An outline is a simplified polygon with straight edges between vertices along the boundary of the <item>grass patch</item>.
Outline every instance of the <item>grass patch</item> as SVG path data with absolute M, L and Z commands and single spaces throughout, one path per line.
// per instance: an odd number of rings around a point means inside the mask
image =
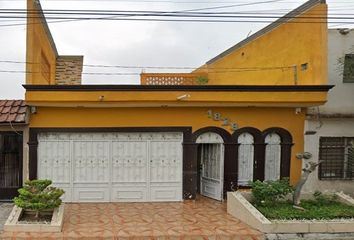
M 335 201 L 327 202 L 324 204 L 319 203 L 318 201 L 312 200 L 301 200 L 301 206 L 306 210 L 303 211 L 293 208 L 292 202 L 288 201 L 278 202 L 272 205 L 262 206 L 264 205 L 254 205 L 263 215 L 269 219 L 279 219 L 283 220 L 290 219 L 305 219 L 310 220 L 314 219 L 319 220 L 326 220 L 344 218 L 354 218 L 354 206 L 352 206 Z

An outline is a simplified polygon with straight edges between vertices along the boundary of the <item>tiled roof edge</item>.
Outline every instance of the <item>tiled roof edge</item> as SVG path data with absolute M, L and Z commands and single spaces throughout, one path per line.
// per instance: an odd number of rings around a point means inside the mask
M 324 4 L 326 3 L 326 0 L 310 0 L 305 3 L 297 8 L 293 10 L 277 20 L 260 30 L 228 49 L 210 60 L 205 63 L 207 64 L 211 64 L 235 50 L 258 38 L 263 35 L 271 31 L 280 25 L 287 21 L 289 21 L 293 18 L 305 12 L 314 6 L 319 3 Z

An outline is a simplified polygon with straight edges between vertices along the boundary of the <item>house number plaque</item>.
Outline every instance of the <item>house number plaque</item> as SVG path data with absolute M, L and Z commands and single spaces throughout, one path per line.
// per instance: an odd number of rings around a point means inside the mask
M 208 117 L 213 119 L 215 121 L 222 121 L 222 126 L 230 126 L 230 129 L 234 131 L 238 129 L 238 124 L 233 122 L 228 118 L 227 117 L 223 117 L 221 113 L 215 112 L 211 111 L 213 110 L 208 110 L 207 113 Z

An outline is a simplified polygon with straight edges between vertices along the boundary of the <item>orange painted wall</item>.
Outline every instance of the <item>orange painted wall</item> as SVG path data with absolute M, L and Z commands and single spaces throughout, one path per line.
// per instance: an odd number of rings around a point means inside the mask
M 305 113 L 295 114 L 295 108 L 228 108 L 224 107 L 214 108 L 203 108 L 199 107 L 191 108 L 94 108 L 69 108 L 37 107 L 37 113 L 31 115 L 30 127 L 48 128 L 89 127 L 160 127 L 183 126 L 190 126 L 195 131 L 201 128 L 209 126 L 214 126 L 224 128 L 230 132 L 230 127 L 222 127 L 220 121 L 215 121 L 209 118 L 206 112 L 210 109 L 219 113 L 237 123 L 241 127 L 245 127 L 249 126 L 264 130 L 271 127 L 279 127 L 287 129 L 292 135 L 294 144 L 292 151 L 291 170 L 291 182 L 294 183 L 299 179 L 301 171 L 301 162 L 295 158 L 295 153 L 303 151 L 304 147 L 303 138 Z
M 37 12 L 39 6 L 32 0 L 27 0 L 28 17 L 27 22 L 27 36 L 26 69 L 26 84 L 41 84 L 46 85 L 55 83 L 55 77 L 56 61 L 57 53 L 55 47 L 54 42 L 51 43 L 52 39 L 50 33 L 42 22 L 40 17 L 42 16 Z
M 295 85 L 294 68 L 290 66 L 297 65 L 298 85 L 308 85 L 327 84 L 327 23 L 318 23 L 324 19 L 308 19 L 308 17 L 327 16 L 327 4 L 317 4 L 298 18 L 282 24 L 269 32 L 237 49 L 234 50 L 227 55 L 210 64 L 202 66 L 202 67 L 193 72 L 208 72 L 209 84 L 266 85 Z M 308 70 L 301 71 L 301 64 L 308 63 Z M 274 67 L 288 67 L 280 69 L 268 69 Z M 250 68 L 252 67 L 258 70 L 247 70 L 242 68 Z

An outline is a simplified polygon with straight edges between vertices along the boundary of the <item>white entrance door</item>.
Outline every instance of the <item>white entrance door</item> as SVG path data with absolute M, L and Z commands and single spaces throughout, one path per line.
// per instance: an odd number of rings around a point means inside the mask
M 200 191 L 201 195 L 209 197 L 220 201 L 223 200 L 223 179 L 224 169 L 223 165 L 224 161 L 224 147 L 222 138 L 218 134 L 214 133 L 206 133 L 197 138 L 197 143 L 200 143 L 200 162 L 201 166 L 200 181 Z
M 52 179 L 55 186 L 62 188 L 66 191 L 64 201 L 71 202 L 127 202 L 150 201 L 182 201 L 182 133 L 46 133 L 39 135 L 38 158 L 38 177 L 42 179 Z

